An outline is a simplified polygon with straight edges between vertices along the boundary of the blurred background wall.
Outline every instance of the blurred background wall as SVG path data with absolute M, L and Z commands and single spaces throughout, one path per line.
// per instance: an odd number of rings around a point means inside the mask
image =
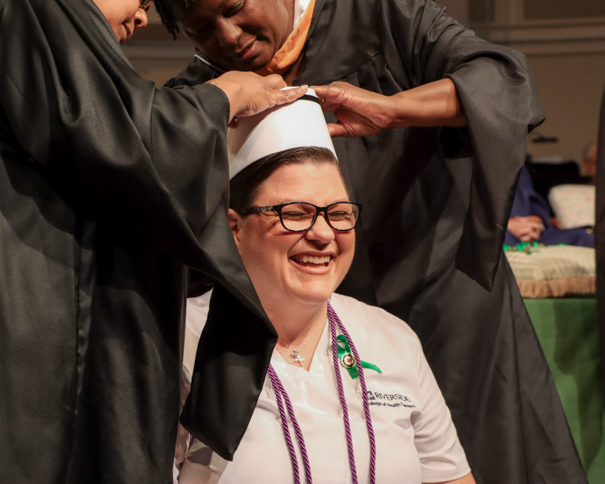
M 580 159 L 585 146 L 596 140 L 599 107 L 605 84 L 605 0 L 438 0 L 437 2 L 447 7 L 448 14 L 489 41 L 507 45 L 525 54 L 529 60 L 547 119 L 538 130 L 543 136 L 559 138 L 557 143 L 530 143 L 527 150 L 535 157 L 560 156 L 562 160 Z M 192 45 L 180 35 L 175 42 L 164 28 L 152 6 L 150 13 L 150 26 L 137 33 L 124 49 L 137 71 L 144 77 L 161 84 L 185 68 L 194 53 Z

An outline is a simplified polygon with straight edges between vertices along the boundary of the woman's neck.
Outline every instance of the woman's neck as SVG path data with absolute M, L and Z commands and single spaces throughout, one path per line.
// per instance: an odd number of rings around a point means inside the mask
M 285 360 L 292 365 L 299 365 L 308 370 L 316 348 L 323 332 L 322 330 L 327 320 L 327 302 L 316 305 L 278 305 L 280 306 L 265 305 L 261 297 L 262 303 L 267 315 L 273 324 L 278 334 L 278 343 L 276 348 Z M 293 355 L 295 350 L 299 350 L 297 354 L 304 359 L 302 366 Z
M 317 327 L 325 322 L 327 315 L 327 302 L 319 305 L 283 305 L 279 308 L 263 305 L 268 316 L 272 322 L 282 342 L 295 347 L 303 342 Z

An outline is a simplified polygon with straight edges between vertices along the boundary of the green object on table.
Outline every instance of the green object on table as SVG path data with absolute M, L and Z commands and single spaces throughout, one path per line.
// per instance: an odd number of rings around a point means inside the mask
M 540 243 L 536 241 L 532 242 L 520 242 L 514 245 L 510 245 L 506 244 L 503 245 L 503 250 L 506 252 L 526 252 L 527 254 L 531 254 L 533 249 L 537 249 L 546 245 Z M 569 245 L 565 243 L 558 243 L 556 244 L 549 244 L 552 245 Z
M 512 245 L 504 244 L 503 249 L 505 252 L 510 251 L 515 251 L 531 253 L 531 249 L 540 247 L 540 244 L 536 241 L 531 242 L 521 242 L 511 246 Z
M 599 338 L 595 298 L 554 298 L 552 299 L 525 299 L 525 304 L 550 367 L 577 448 L 590 484 L 605 484 L 605 400 L 600 367 Z

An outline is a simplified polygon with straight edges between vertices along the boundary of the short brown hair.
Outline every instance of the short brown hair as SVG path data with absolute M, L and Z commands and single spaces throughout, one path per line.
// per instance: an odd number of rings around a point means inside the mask
M 326 164 L 333 164 L 337 169 L 348 196 L 348 190 L 345 183 L 340 166 L 334 154 L 326 148 L 314 147 L 300 147 L 282 151 L 264 157 L 245 168 L 232 179 L 230 185 L 230 208 L 241 214 L 250 207 L 257 195 L 260 187 L 278 168 L 285 165 L 299 163 Z

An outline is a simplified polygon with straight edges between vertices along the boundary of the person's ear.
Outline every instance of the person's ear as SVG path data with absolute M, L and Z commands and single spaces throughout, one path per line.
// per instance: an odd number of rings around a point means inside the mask
M 240 240 L 242 228 L 243 218 L 236 211 L 229 207 L 228 214 L 228 218 L 229 224 L 237 246 L 239 250 L 241 241 Z

